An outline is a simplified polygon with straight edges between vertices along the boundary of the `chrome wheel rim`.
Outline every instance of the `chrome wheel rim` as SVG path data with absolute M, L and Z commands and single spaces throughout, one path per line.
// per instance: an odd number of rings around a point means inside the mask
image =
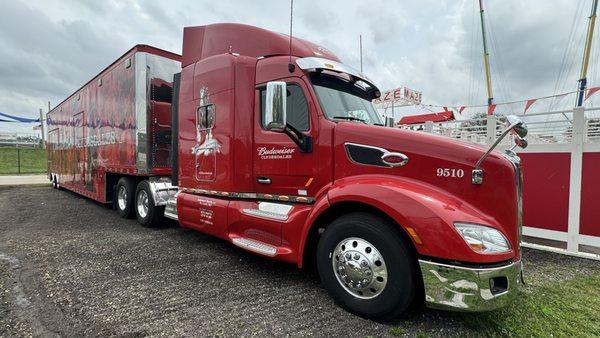
M 145 190 L 140 190 L 140 191 L 138 195 L 136 206 L 137 204 L 137 210 L 140 217 L 144 218 L 147 216 L 148 212 L 148 195 Z
M 118 192 L 118 205 L 120 210 L 124 210 L 126 209 L 127 193 L 125 186 L 120 186 Z
M 343 288 L 352 295 L 358 298 L 365 299 L 370 299 L 376 297 L 382 293 L 387 283 L 388 277 L 386 264 L 378 249 L 369 242 L 363 239 L 356 237 L 351 237 L 340 241 L 335 248 L 331 257 L 333 270 L 338 281 Z

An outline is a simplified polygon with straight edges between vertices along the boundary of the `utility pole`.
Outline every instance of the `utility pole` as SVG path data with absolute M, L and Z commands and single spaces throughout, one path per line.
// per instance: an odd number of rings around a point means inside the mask
M 491 76 L 490 69 L 488 48 L 487 47 L 487 41 L 485 25 L 483 4 L 483 0 L 479 0 L 480 14 L 481 26 L 482 30 L 483 50 L 483 55 L 485 71 L 488 99 L 488 106 L 493 105 L 493 96 Z
M 359 42 L 360 58 L 360 68 L 361 74 L 363 71 L 363 66 L 362 49 L 362 35 L 359 35 Z
M 45 143 L 46 145 L 45 138 L 44 122 L 43 113 L 43 109 L 41 108 L 39 109 L 40 117 L 41 132 L 42 142 L 42 149 L 45 149 Z
M 583 104 L 584 95 L 587 88 L 587 74 L 592 46 L 593 36 L 595 25 L 596 14 L 598 5 L 598 0 L 593 0 L 591 13 L 589 19 L 586 41 L 583 58 L 580 77 L 579 81 L 579 86 L 576 104 L 577 107 L 581 107 Z

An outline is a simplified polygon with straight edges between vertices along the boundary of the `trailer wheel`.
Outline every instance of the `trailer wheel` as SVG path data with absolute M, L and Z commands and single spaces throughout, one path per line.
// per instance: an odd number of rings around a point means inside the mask
M 131 179 L 126 177 L 122 177 L 117 184 L 115 204 L 118 212 L 123 218 L 132 218 L 134 213 L 133 208 L 133 199 L 135 192 L 135 184 Z
M 322 283 L 336 303 L 347 310 L 363 317 L 382 320 L 393 319 L 405 311 L 410 305 L 416 293 L 417 276 L 415 272 L 416 262 L 408 246 L 387 220 L 369 213 L 357 212 L 344 215 L 334 220 L 325 230 L 319 240 L 317 248 L 317 267 Z
M 155 227 L 163 220 L 164 211 L 164 207 L 160 206 L 156 206 L 148 181 L 144 180 L 138 184 L 136 191 L 135 208 L 136 218 L 141 225 L 148 228 Z
M 54 175 L 53 182 L 52 180 L 53 188 L 54 188 L 58 190 L 61 190 L 57 175 Z

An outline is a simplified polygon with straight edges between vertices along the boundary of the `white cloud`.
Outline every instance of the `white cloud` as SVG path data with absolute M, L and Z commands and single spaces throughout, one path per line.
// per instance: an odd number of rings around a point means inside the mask
M 0 96 L 0 111 L 26 116 L 37 116 L 39 107 L 45 107 L 48 100 L 54 103 L 61 101 L 133 45 L 143 42 L 176 52 L 181 52 L 181 34 L 184 26 L 226 22 L 239 22 L 287 33 L 289 28 L 289 2 L 277 0 L 237 1 L 229 0 L 213 1 L 175 0 L 164 2 L 148 0 L 62 1 L 32 1 L 15 0 L 4 3 L 0 16 Z M 294 34 L 323 45 L 334 52 L 345 62 L 355 67 L 359 66 L 358 35 L 363 34 L 364 70 L 383 89 L 398 86 L 406 86 L 422 91 L 424 102 L 436 104 L 481 104 L 486 102 L 482 70 L 479 14 L 475 0 L 449 1 L 431 0 L 417 1 L 321 1 L 295 0 Z M 553 93 L 573 18 L 577 18 L 573 48 L 567 59 L 567 75 L 559 84 L 559 91 L 575 89 L 581 48 L 578 44 L 584 31 L 589 7 L 586 0 L 527 1 L 508 0 L 504 1 L 485 1 L 490 31 L 491 59 L 496 102 L 542 96 Z M 594 63 L 590 79 L 591 84 L 600 84 L 598 67 Z M 0 123 L 0 131 L 15 127 Z M 23 131 L 29 131 L 31 127 L 18 127 Z

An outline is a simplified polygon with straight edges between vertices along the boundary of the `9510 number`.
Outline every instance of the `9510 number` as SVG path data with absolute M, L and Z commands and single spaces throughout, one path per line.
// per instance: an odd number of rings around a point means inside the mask
M 436 176 L 439 177 L 460 178 L 464 177 L 464 171 L 463 169 L 445 168 L 437 168 L 436 171 Z

